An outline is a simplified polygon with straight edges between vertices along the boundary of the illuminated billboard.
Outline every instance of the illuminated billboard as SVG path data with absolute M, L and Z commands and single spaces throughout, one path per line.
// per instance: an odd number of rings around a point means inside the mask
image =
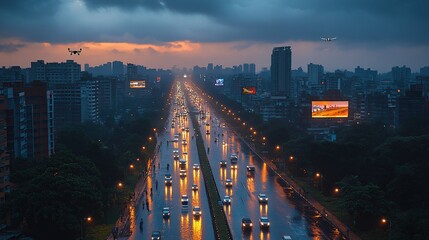
M 249 86 L 245 87 L 242 87 L 242 94 L 245 95 L 255 95 L 256 93 L 256 87 L 254 86 Z
M 216 79 L 215 82 L 215 86 L 224 86 L 224 79 Z
M 348 116 L 348 112 L 349 102 L 347 101 L 312 101 L 312 118 L 347 118 Z
M 146 88 L 146 80 L 130 80 L 130 88 L 138 88 L 136 89 Z

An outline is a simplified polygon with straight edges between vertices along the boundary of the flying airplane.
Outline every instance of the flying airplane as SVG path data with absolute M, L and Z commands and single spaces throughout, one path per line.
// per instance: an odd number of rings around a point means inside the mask
M 78 50 L 71 50 L 69 47 L 68 50 L 70 53 L 70 55 L 75 54 L 80 55 L 80 54 L 82 50 L 81 48 Z
M 338 39 L 335 37 L 331 37 L 333 38 L 329 37 L 321 37 L 321 40 L 326 41 L 332 41 Z

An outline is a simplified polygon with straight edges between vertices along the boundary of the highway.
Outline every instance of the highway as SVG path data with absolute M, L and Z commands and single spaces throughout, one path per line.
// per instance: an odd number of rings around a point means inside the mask
M 182 117 L 176 118 L 174 108 L 179 109 L 180 105 L 172 104 L 170 111 L 170 116 L 166 127 L 166 131 L 158 136 L 158 141 L 162 141 L 158 157 L 155 161 L 155 171 L 152 171 L 148 178 L 145 186 L 148 193 L 148 197 L 143 196 L 141 200 L 145 202 L 144 210 L 140 203 L 140 207 L 131 211 L 131 219 L 134 219 L 131 224 L 134 228 L 132 235 L 127 239 L 150 239 L 151 235 L 153 231 L 160 231 L 162 235 L 162 239 L 214 239 L 213 227 L 204 186 L 204 179 L 200 170 L 193 170 L 193 163 L 199 163 L 195 141 L 191 136 L 194 135 L 192 123 L 188 117 Z M 178 149 L 180 158 L 187 160 L 186 169 L 187 177 L 179 177 L 179 160 L 173 160 L 173 149 Z M 192 206 L 201 206 L 202 216 L 194 218 L 192 212 Z M 172 186 L 164 186 L 164 176 L 168 173 L 172 174 Z M 181 203 L 181 195 L 187 194 L 189 198 L 189 207 L 183 207 Z M 164 207 L 170 207 L 171 213 L 169 220 L 162 217 L 162 211 Z M 179 142 L 172 142 L 175 134 L 179 134 Z M 193 191 L 191 188 L 194 183 L 198 185 L 198 191 Z M 189 127 L 189 132 L 182 131 L 181 127 L 182 123 L 185 128 Z M 140 219 L 143 219 L 143 232 L 139 227 Z M 175 120 L 175 127 L 171 128 L 173 117 Z M 150 188 L 154 189 L 152 197 L 150 195 Z M 181 140 L 186 140 L 188 144 L 184 145 Z M 147 199 L 149 203 L 149 211 L 146 205 Z M 156 181 L 158 181 L 158 190 L 156 190 Z M 167 170 L 167 164 L 169 164 L 169 170 Z M 157 167 L 159 162 L 160 168 Z
M 150 173 L 145 185 L 147 196 L 143 196 L 138 208 L 131 210 L 131 217 L 132 235 L 127 239 L 149 239 L 153 231 L 160 231 L 163 239 L 214 239 L 214 232 L 204 184 L 204 179 L 200 170 L 193 170 L 193 164 L 199 163 L 194 135 L 194 127 L 190 121 L 189 114 L 197 114 L 201 133 L 210 132 L 203 136 L 207 150 L 212 169 L 221 198 L 225 195 L 231 196 L 231 204 L 223 206 L 234 239 L 279 239 L 286 235 L 294 239 L 340 239 L 337 233 L 316 213 L 307 214 L 302 210 L 305 203 L 290 192 L 286 191 L 275 173 L 269 169 L 265 163 L 258 159 L 254 155 L 229 128 L 227 123 L 199 96 L 194 92 L 190 95 L 194 106 L 198 107 L 200 111 L 205 113 L 203 120 L 201 113 L 197 113 L 196 108 L 191 108 L 191 103 L 186 103 L 183 95 L 184 85 L 180 84 L 180 89 L 173 98 L 170 114 L 165 131 L 158 136 L 158 141 L 162 142 L 158 156 L 155 160 L 155 170 Z M 173 160 L 173 149 L 179 150 L 179 157 L 186 160 L 186 177 L 179 177 L 180 168 L 178 160 Z M 249 231 L 242 231 L 241 221 L 242 217 L 249 217 L 253 223 L 253 229 Z M 259 218 L 263 216 L 270 219 L 270 229 L 259 229 Z M 235 152 L 238 157 L 237 169 L 231 169 L 230 157 Z M 197 218 L 192 215 L 192 206 L 201 206 L 202 216 Z M 164 186 L 164 177 L 166 173 L 171 173 L 173 181 L 171 186 Z M 258 193 L 265 193 L 269 199 L 267 204 L 260 204 L 258 200 Z M 189 198 L 189 207 L 183 207 L 181 201 L 182 194 L 187 194 Z M 172 215 L 167 219 L 163 219 L 162 212 L 164 207 L 169 207 Z M 247 166 L 255 166 L 255 174 L 251 177 L 247 176 Z M 232 187 L 226 187 L 225 182 L 228 177 L 232 180 Z M 227 166 L 222 168 L 219 164 L 220 160 L 227 160 Z M 198 185 L 198 192 L 191 189 L 194 183 Z M 140 218 L 143 220 L 143 230 L 139 229 Z M 176 134 L 180 135 L 178 141 L 173 143 Z M 189 128 L 189 132 L 181 129 Z M 153 192 L 152 197 L 150 193 L 151 187 Z M 167 171 L 167 164 L 171 165 Z M 183 139 L 187 142 L 185 146 Z
M 224 207 L 234 239 L 279 239 L 286 235 L 294 239 L 342 239 L 337 230 L 331 228 L 329 224 L 322 219 L 320 214 L 310 211 L 304 213 L 303 208 L 306 204 L 292 192 L 286 191 L 279 178 L 262 160 L 258 159 L 250 150 L 233 132 L 226 123 L 209 104 L 203 102 L 211 100 L 202 98 L 201 94 L 198 94 L 198 105 L 204 113 L 200 114 L 199 121 L 202 134 L 208 130 L 210 134 L 204 134 L 205 146 L 210 149 L 208 155 L 220 194 L 231 196 L 231 204 Z M 253 231 L 242 231 L 241 222 L 242 217 L 249 217 L 253 223 Z M 268 217 L 270 221 L 270 229 L 259 229 L 259 217 Z M 238 157 L 238 164 L 236 169 L 231 169 L 230 157 L 234 152 Z M 264 193 L 269 199 L 267 204 L 259 204 L 258 193 Z M 253 176 L 247 176 L 247 166 L 255 166 L 255 172 Z M 232 187 L 226 187 L 225 182 L 228 177 L 232 180 Z M 222 168 L 219 164 L 221 160 L 226 160 L 228 166 Z M 205 119 L 200 118 L 205 115 Z

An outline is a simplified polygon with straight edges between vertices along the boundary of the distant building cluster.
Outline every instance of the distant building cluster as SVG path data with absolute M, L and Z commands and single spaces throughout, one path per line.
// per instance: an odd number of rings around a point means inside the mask
M 213 67 L 213 62 L 204 67 L 194 66 L 193 71 L 193 78 L 210 86 L 218 92 L 240 103 L 247 111 L 260 114 L 264 121 L 278 119 L 301 124 L 308 127 L 310 133 L 328 133 L 330 127 L 341 125 L 359 124 L 367 122 L 376 122 L 381 123 L 387 127 L 398 127 L 418 116 L 428 112 L 429 108 L 429 67 L 422 67 L 419 73 L 412 73 L 410 68 L 405 66 L 393 66 L 390 72 L 381 74 L 376 70 L 362 68 L 358 66 L 352 71 L 337 70 L 333 72 L 326 72 L 321 64 L 308 63 L 306 73 L 302 68 L 292 69 L 292 50 L 290 46 L 274 47 L 271 54 L 271 64 L 270 69 L 264 68 L 259 72 L 245 71 L 247 64 L 225 68 L 220 65 Z M 317 100 L 334 101 L 348 101 L 348 111 L 345 118 L 343 110 L 340 117 L 328 117 L 334 113 L 336 108 L 331 108 L 331 112 L 323 115 L 327 117 L 315 119 L 312 115 L 312 103 Z M 256 94 L 246 95 L 240 90 L 253 85 L 257 89 Z M 222 86 L 213 84 L 217 79 L 224 79 Z M 328 139 L 336 139 L 329 135 Z
M 45 63 L 42 59 L 31 63 L 31 67 L 24 69 L 18 66 L 0 68 L 0 203 L 5 202 L 5 193 L 11 191 L 10 176 L 10 168 L 11 162 L 18 158 L 31 159 L 43 159 L 55 153 L 55 135 L 58 131 L 72 124 L 87 122 L 100 122 L 108 116 L 114 115 L 118 108 L 127 109 L 125 98 L 145 97 L 149 95 L 152 87 L 167 79 L 172 75 L 170 70 L 152 69 L 130 63 L 126 65 L 119 61 L 110 62 L 97 67 L 90 67 L 85 63 L 86 71 L 82 71 L 80 64 L 73 61 Z M 137 83 L 138 88 L 132 88 L 133 83 Z

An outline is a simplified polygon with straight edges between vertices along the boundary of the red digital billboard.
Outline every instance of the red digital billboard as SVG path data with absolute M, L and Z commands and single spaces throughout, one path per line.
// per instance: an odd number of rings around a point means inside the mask
M 146 80 L 130 80 L 130 88 L 138 88 L 136 89 L 146 88 Z
M 245 95 L 255 95 L 256 93 L 256 87 L 254 86 L 249 86 L 245 87 L 242 87 L 242 94 Z
M 348 116 L 349 101 L 333 101 L 325 100 L 327 101 L 321 100 L 319 101 L 312 101 L 312 118 L 347 118 Z

